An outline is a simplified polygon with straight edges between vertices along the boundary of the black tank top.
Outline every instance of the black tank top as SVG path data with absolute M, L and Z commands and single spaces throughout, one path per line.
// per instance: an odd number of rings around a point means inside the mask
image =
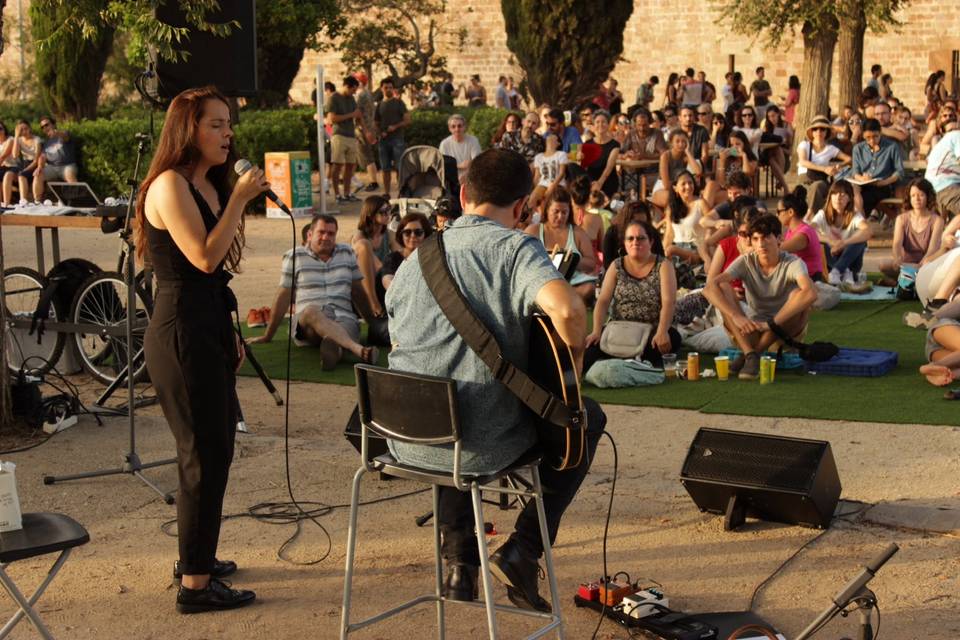
M 206 283 L 220 285 L 224 283 L 225 274 L 222 260 L 213 273 L 206 273 L 194 266 L 175 243 L 169 231 L 155 228 L 147 219 L 146 224 L 146 234 L 147 246 L 155 274 L 161 286 L 165 283 L 184 283 L 199 284 Z M 206 200 L 192 184 L 188 182 L 191 194 L 198 206 L 205 228 L 208 233 L 214 228 L 219 220 L 211 210 Z

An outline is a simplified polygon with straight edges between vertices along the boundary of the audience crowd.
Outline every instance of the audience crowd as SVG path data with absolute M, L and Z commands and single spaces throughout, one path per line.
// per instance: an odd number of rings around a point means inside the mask
M 574 264 L 568 277 L 587 304 L 594 304 L 593 332 L 588 337 L 587 365 L 614 356 L 603 348 L 605 328 L 622 322 L 650 325 L 637 355 L 657 366 L 684 344 L 696 349 L 708 332 L 714 347 L 732 346 L 741 350 L 730 369 L 747 380 L 758 376 L 760 353 L 806 334 L 810 311 L 840 290 L 859 294 L 870 288 L 863 266 L 869 239 L 879 224 L 893 229 L 890 256 L 880 262 L 881 283 L 904 297 L 919 296 L 927 310 L 907 323 L 929 326 L 927 378 L 944 385 L 960 373 L 960 318 L 950 315 L 960 278 L 960 145 L 956 99 L 946 91 L 943 72 L 932 73 L 925 88 L 926 103 L 916 115 L 893 94 L 891 76 L 876 64 L 857 104 L 815 116 L 798 135 L 793 126 L 802 86 L 794 75 L 778 98 L 761 66 L 747 86 L 740 72 L 727 73 L 719 88 L 693 69 L 669 75 L 664 87 L 656 75 L 641 84 L 630 106 L 612 77 L 600 85 L 594 98 L 568 111 L 549 104 L 525 112 L 513 78 L 500 76 L 491 98 L 506 114 L 491 139 L 481 144 L 461 114 L 451 114 L 439 151 L 454 163 L 461 182 L 483 146 L 515 151 L 529 163 L 535 184 L 518 229 L 539 239 L 558 265 Z M 398 164 L 409 114 L 391 80 L 384 80 L 375 96 L 366 91 L 367 78 L 356 73 L 326 95 L 328 122 L 333 128 L 332 185 L 339 200 L 357 199 L 348 189 L 354 165 L 368 174 L 369 191 L 377 191 L 376 162 L 386 194 L 366 198 L 352 242 L 320 256 L 317 224 L 311 225 L 298 265 L 305 286 L 323 289 L 332 297 L 311 312 L 298 300 L 299 339 L 321 344 L 325 364 L 346 349 L 369 361 L 372 353 L 355 341 L 356 312 L 384 322 L 384 295 L 397 268 L 434 229 L 450 222 L 446 209 L 431 219 L 417 213 L 398 218 L 389 198 L 391 172 Z M 488 104 L 487 90 L 478 75 L 457 86 L 449 73 L 426 93 L 408 92 L 410 108 L 451 104 L 460 98 L 470 106 Z M 318 286 L 315 261 L 333 260 L 339 252 L 353 260 L 349 270 Z M 780 195 L 774 213 L 760 198 L 762 170 L 767 172 L 767 197 Z M 344 331 L 324 332 L 324 321 L 338 322 L 346 310 L 345 300 L 352 300 Z M 274 315 L 284 307 L 283 290 L 291 279 L 288 256 Z M 0 162 L 7 187 L 9 145 L 0 138 Z M 27 128 L 14 146 L 22 156 L 31 136 Z M 797 185 L 790 190 L 791 158 L 796 158 Z

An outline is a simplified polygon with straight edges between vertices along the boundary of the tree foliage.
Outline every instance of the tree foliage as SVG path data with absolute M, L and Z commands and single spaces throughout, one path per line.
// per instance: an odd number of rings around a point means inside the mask
M 86 35 L 80 31 L 63 32 L 63 21 L 68 19 L 70 11 L 65 4 L 55 3 L 48 8 L 36 2 L 29 7 L 33 34 L 38 44 L 35 56 L 35 65 L 40 96 L 46 107 L 57 116 L 75 119 L 95 117 L 98 95 L 106 61 L 112 49 L 114 30 L 104 26 L 92 34 Z
M 604 81 L 622 56 L 624 28 L 633 11 L 633 0 L 608 0 L 604 2 L 584 2 L 580 0 L 501 0 L 507 36 L 507 45 L 525 73 L 527 86 L 535 102 L 561 106 L 571 106 L 596 94 L 599 84 Z
M 441 43 L 460 51 L 466 45 L 467 33 L 466 28 L 456 28 L 444 18 L 447 5 L 446 0 L 344 0 L 342 5 L 349 25 L 343 33 L 338 47 L 342 53 L 342 61 L 349 68 L 364 69 L 370 77 L 373 67 L 386 67 L 398 88 L 427 76 L 436 74 L 445 68 L 446 60 L 436 51 Z

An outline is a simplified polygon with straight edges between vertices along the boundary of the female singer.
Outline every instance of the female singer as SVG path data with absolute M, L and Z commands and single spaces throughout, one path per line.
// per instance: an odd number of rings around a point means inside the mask
M 254 601 L 254 592 L 229 588 L 219 579 L 236 571 L 236 563 L 216 560 L 222 505 L 232 457 L 238 405 L 235 388 L 235 372 L 242 360 L 242 346 L 232 326 L 230 314 L 236 310 L 236 299 L 226 284 L 237 269 L 244 244 L 243 213 L 250 200 L 270 188 L 257 166 L 237 178 L 233 171 L 234 152 L 229 108 L 225 98 L 213 87 L 185 90 L 172 101 L 148 174 L 140 188 L 137 205 L 138 253 L 148 252 L 158 280 L 155 305 L 144 343 L 146 364 L 164 414 L 176 440 L 179 475 L 178 517 L 179 557 L 173 573 L 182 580 L 175 605 L 182 614 L 241 607 Z

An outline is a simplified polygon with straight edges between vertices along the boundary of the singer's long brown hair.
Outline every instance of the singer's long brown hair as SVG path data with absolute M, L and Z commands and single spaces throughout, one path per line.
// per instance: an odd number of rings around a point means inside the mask
M 199 123 L 207 100 L 218 100 L 229 106 L 226 97 L 213 86 L 184 90 L 174 98 L 168 109 L 160 138 L 146 177 L 139 187 L 137 200 L 136 215 L 139 226 L 136 242 L 138 256 L 143 256 L 146 247 L 145 224 L 145 200 L 149 187 L 158 176 L 170 168 L 187 177 L 199 158 L 201 153 L 195 142 Z M 236 156 L 232 137 L 226 163 L 211 168 L 207 176 L 217 192 L 221 209 L 226 206 L 236 180 L 233 168 Z M 233 242 L 225 257 L 225 267 L 231 271 L 238 271 L 243 247 L 245 243 L 243 217 Z

